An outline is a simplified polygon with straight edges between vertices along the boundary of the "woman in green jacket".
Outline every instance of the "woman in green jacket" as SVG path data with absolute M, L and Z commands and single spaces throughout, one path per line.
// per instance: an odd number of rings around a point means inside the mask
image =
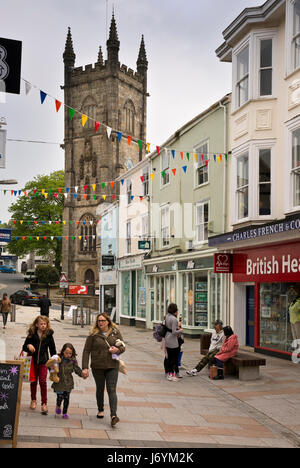
M 89 336 L 86 341 L 82 360 L 83 376 L 88 377 L 89 373 L 88 369 L 89 363 L 89 358 L 91 355 L 91 366 L 93 375 L 96 385 L 96 395 L 98 407 L 98 411 L 97 418 L 102 419 L 104 416 L 104 395 L 105 383 L 108 392 L 111 417 L 111 424 L 113 428 L 119 421 L 117 414 L 117 395 L 116 391 L 119 369 L 119 363 L 118 358 L 125 350 L 125 345 L 121 333 L 113 323 L 109 315 L 104 313 L 98 315 L 94 326 Z

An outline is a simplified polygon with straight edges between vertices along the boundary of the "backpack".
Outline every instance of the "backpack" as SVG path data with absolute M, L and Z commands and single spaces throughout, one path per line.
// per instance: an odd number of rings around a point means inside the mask
M 156 326 L 154 331 L 153 333 L 153 337 L 157 340 L 155 341 L 161 342 L 163 338 L 165 338 L 167 331 L 172 332 L 172 330 L 167 327 L 163 321 L 162 323 Z

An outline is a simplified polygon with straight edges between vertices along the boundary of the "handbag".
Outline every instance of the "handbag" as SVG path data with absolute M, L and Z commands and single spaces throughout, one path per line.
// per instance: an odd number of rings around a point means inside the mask
M 23 350 L 18 357 L 15 357 L 14 360 L 22 361 L 24 366 L 23 378 L 23 382 L 31 383 L 36 381 L 34 366 L 33 357 L 28 355 L 26 357 L 23 352 Z
M 125 364 L 123 360 L 120 359 L 119 355 L 113 354 L 112 355 L 112 359 L 118 361 L 119 365 L 119 372 L 124 373 L 122 374 L 127 375 L 127 369 Z M 105 338 L 105 341 L 108 347 L 110 348 L 111 346 L 107 340 Z

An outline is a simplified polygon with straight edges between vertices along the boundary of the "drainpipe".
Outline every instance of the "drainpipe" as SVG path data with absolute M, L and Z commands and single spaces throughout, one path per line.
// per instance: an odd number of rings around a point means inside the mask
M 226 210 L 227 204 L 226 205 L 227 195 L 227 162 L 225 158 L 223 165 L 223 224 L 222 229 L 224 234 L 226 232 L 226 228 L 227 214 Z M 224 318 L 226 323 L 230 323 L 230 302 L 229 298 L 230 294 L 230 282 L 228 276 L 229 275 L 225 275 L 224 282 L 224 288 L 223 290 L 225 298 L 224 297 L 225 303 L 225 314 Z M 224 153 L 227 153 L 227 110 L 225 104 L 224 106 L 220 100 L 219 105 L 224 111 L 224 119 L 223 124 L 224 132 L 223 136 L 224 140 Z

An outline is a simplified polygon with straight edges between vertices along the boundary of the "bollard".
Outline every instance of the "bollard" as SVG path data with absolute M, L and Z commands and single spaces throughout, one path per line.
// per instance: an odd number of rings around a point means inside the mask
M 11 322 L 16 322 L 16 305 L 14 304 L 12 304 L 11 309 L 10 316 L 11 314 Z
M 64 301 L 62 301 L 61 306 L 61 320 L 64 320 L 64 308 L 65 304 Z

